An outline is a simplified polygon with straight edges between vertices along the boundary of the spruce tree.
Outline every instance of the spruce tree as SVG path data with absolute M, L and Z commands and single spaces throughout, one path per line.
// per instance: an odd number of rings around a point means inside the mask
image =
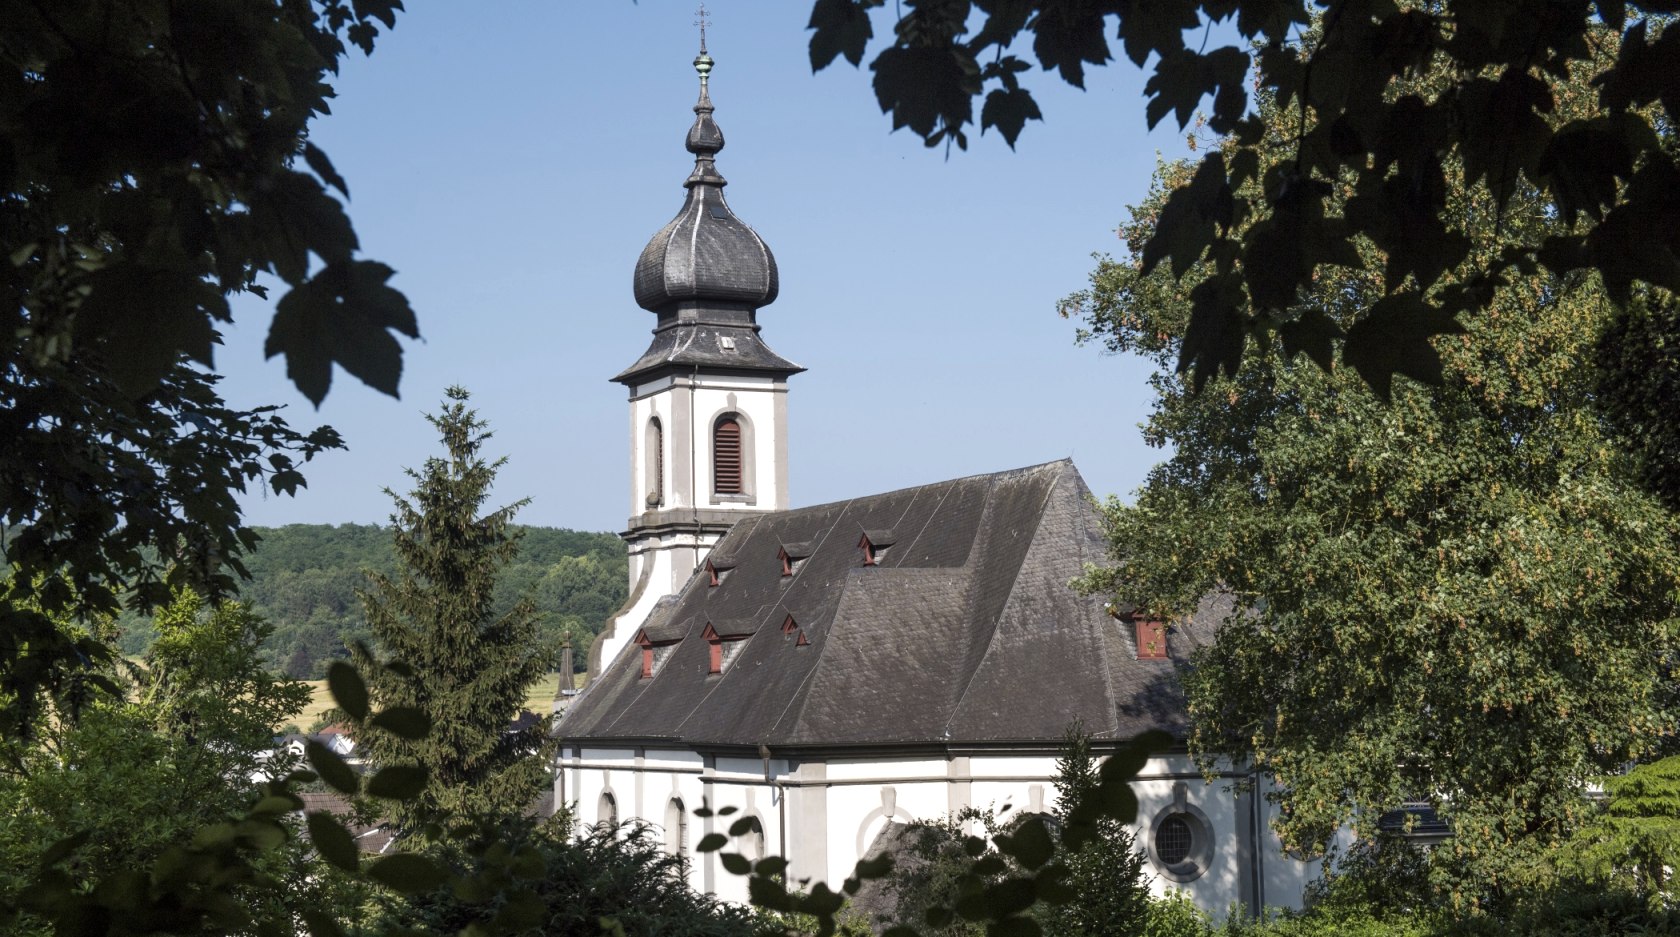
M 1149 915 L 1149 893 L 1143 871 L 1143 856 L 1127 823 L 1104 814 L 1096 818 L 1094 834 L 1076 849 L 1069 845 L 1060 856 L 1069 873 L 1066 882 L 1078 897 L 1063 905 L 1044 907 L 1040 925 L 1049 937 L 1078 937 L 1097 934 L 1112 935 L 1142 933 Z M 1057 760 L 1055 819 L 1064 831 L 1086 800 L 1100 796 L 1100 776 L 1089 736 L 1077 720 L 1066 729 Z
M 407 499 L 387 489 L 396 506 L 391 517 L 398 567 L 394 576 L 369 572 L 369 588 L 360 594 L 379 651 L 399 665 L 380 667 L 358 648 L 357 662 L 376 707 L 416 706 L 431 717 L 432 732 L 413 742 L 376 730 L 356 734 L 357 747 L 377 766 L 417 764 L 428 768 L 430 781 L 419 799 L 391 804 L 398 827 L 411 831 L 434 816 L 515 815 L 527 806 L 547 782 L 546 737 L 543 724 L 510 731 L 530 684 L 554 666 L 554 652 L 540 642 L 535 604 L 526 597 L 498 617 L 493 598 L 499 575 L 518 553 L 519 531 L 509 523 L 528 498 L 480 515 L 503 459 L 488 463 L 480 453 L 491 432 L 467 405 L 468 391 L 450 386 L 441 413 L 427 418 L 439 431 L 446 454 L 428 459 L 422 471 L 406 470 L 416 485 Z

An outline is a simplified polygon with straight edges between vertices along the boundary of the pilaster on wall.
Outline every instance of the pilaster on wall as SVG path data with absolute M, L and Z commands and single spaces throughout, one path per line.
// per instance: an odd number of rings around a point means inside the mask
M 948 815 L 954 817 L 962 810 L 972 806 L 972 791 L 973 787 L 969 756 L 950 756 L 948 763 Z
M 787 825 L 790 830 L 798 831 L 798 835 L 788 838 L 789 880 L 828 881 L 827 843 L 828 839 L 829 787 L 825 782 L 827 765 L 821 761 L 806 761 L 799 764 L 792 776 L 798 785 L 783 789 L 787 804 Z
M 706 754 L 703 758 L 702 779 L 703 802 L 709 806 L 718 803 L 714 789 L 714 778 L 716 774 L 716 756 Z M 702 869 L 702 890 L 709 894 L 717 894 L 717 851 L 704 854 Z M 702 819 L 702 836 L 708 836 L 715 832 L 715 815 L 708 815 Z

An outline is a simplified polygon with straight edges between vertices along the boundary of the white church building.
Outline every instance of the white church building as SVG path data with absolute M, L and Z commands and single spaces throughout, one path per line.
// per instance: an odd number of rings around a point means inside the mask
M 1042 812 L 1054 805 L 1055 754 L 1068 725 L 1079 719 L 1099 752 L 1154 728 L 1182 738 L 1188 722 L 1175 668 L 1230 610 L 1211 600 L 1188 620 L 1167 623 L 1114 614 L 1102 597 L 1077 595 L 1068 585 L 1088 564 L 1105 562 L 1105 541 L 1091 494 L 1071 462 L 1061 461 L 790 510 L 787 381 L 804 369 L 773 352 L 761 337 L 758 313 L 778 295 L 776 263 L 764 241 L 729 210 L 714 157 L 724 146 L 706 84 L 713 62 L 703 51 L 695 62 L 701 89 L 686 147 L 696 158 L 681 211 L 649 241 L 634 270 L 635 301 L 657 316 L 651 346 L 614 380 L 628 387 L 630 407 L 630 596 L 591 648 L 589 682 L 560 718 L 555 794 L 585 824 L 641 819 L 662 829 L 669 849 L 688 855 L 694 887 L 744 902 L 747 884 L 693 847 L 740 816 L 756 817 L 763 832 L 729 849 L 788 858 L 790 876 L 838 884 L 890 824 L 943 818 L 969 806 Z M 1239 771 L 1206 780 L 1181 748 L 1149 762 L 1135 786 L 1141 803 L 1136 832 L 1157 892 L 1179 887 L 1209 911 L 1297 905 L 1319 868 L 1282 851 L 1265 797 L 1233 790 Z M 739 811 L 732 817 L 695 818 L 702 805 Z

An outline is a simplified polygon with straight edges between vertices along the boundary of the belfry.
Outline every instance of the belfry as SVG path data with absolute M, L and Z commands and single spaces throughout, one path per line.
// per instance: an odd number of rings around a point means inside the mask
M 695 158 L 683 207 L 644 247 L 634 271 L 634 295 L 639 306 L 657 315 L 651 343 L 639 359 L 612 379 L 628 387 L 630 406 L 630 519 L 624 537 L 628 541 L 630 596 L 622 611 L 609 622 L 591 649 L 589 667 L 592 675 L 611 662 L 660 598 L 680 591 L 714 544 L 742 517 L 788 508 L 786 379 L 804 369 L 773 352 L 761 337 L 756 313 L 778 297 L 776 260 L 761 237 L 733 213 L 722 194 L 726 183 L 714 160 L 725 143 L 709 95 L 709 76 L 715 62 L 705 50 L 704 33 L 694 65 L 701 85 L 685 147 Z

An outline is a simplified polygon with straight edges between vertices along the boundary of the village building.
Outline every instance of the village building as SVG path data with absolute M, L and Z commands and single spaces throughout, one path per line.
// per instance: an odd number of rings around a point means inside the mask
M 688 857 L 691 885 L 728 899 L 746 900 L 746 883 L 694 846 L 743 815 L 758 819 L 758 830 L 727 848 L 753 856 L 785 855 L 791 877 L 839 883 L 882 835 L 915 820 L 939 820 L 965 807 L 1045 813 L 1054 805 L 1055 755 L 1069 726 L 1078 721 L 1100 752 L 1154 728 L 1183 738 L 1188 722 L 1175 667 L 1231 610 L 1213 598 L 1188 619 L 1165 622 L 1121 614 L 1100 597 L 1079 595 L 1069 582 L 1107 556 L 1098 511 L 1074 465 L 1060 461 L 791 510 L 788 492 L 788 379 L 804 369 L 769 349 L 757 317 L 778 295 L 777 269 L 769 247 L 728 208 L 715 158 L 724 145 L 708 92 L 712 59 L 701 49 L 699 102 L 686 145 L 695 160 L 682 210 L 648 243 L 635 268 L 635 300 L 657 317 L 650 348 L 614 379 L 628 387 L 630 404 L 630 597 L 590 650 L 588 686 L 564 701 L 554 795 L 587 824 L 640 820 L 660 828 L 668 849 Z M 1282 851 L 1264 794 L 1235 789 L 1250 777 L 1235 766 L 1209 781 L 1180 748 L 1148 762 L 1135 786 L 1141 806 L 1135 831 L 1158 892 L 1182 887 L 1206 910 L 1296 906 L 1318 867 Z M 702 804 L 731 816 L 696 817 Z

